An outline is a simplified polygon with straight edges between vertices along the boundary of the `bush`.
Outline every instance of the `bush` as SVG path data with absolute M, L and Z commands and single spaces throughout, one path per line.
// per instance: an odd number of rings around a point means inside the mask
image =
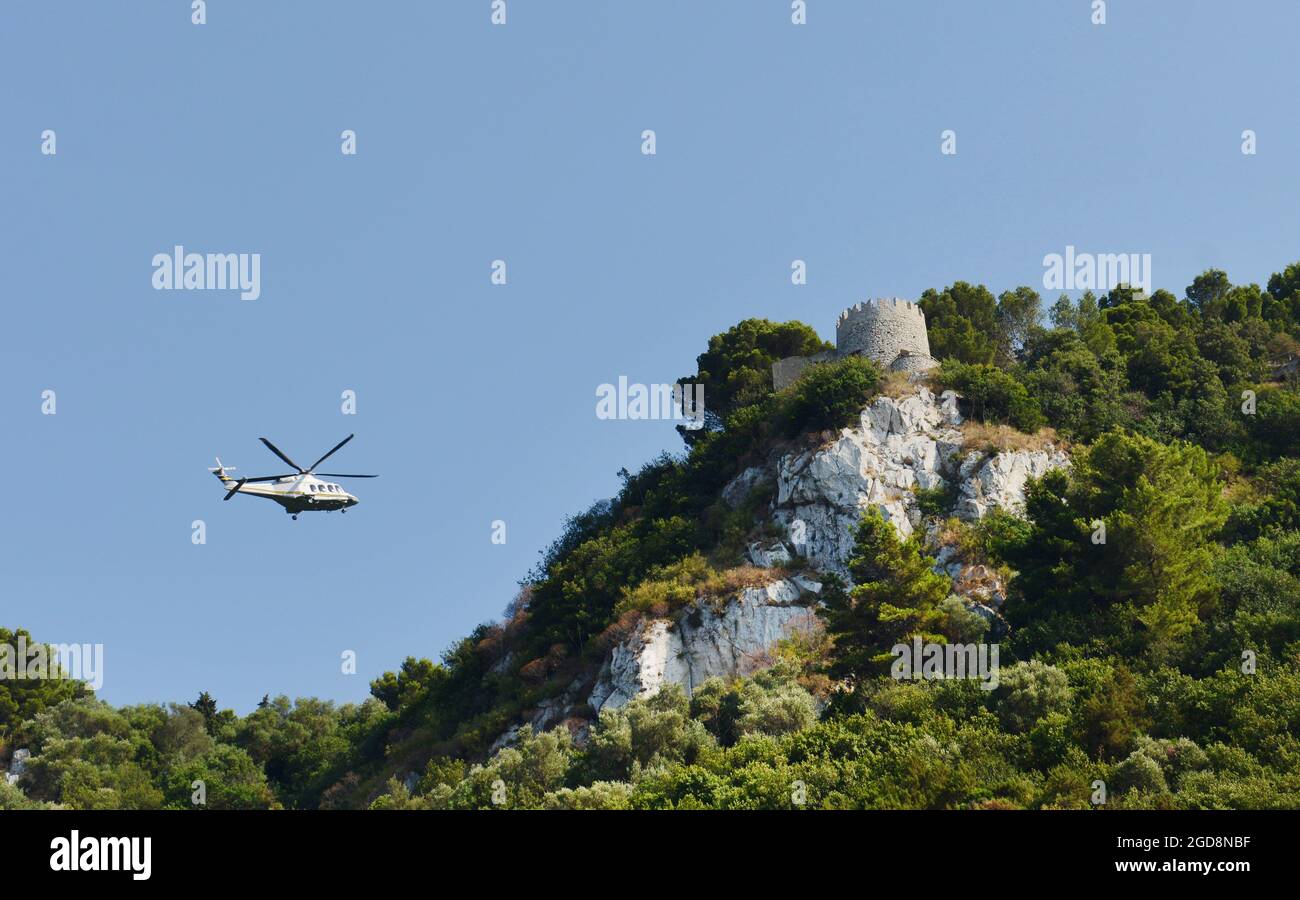
M 939 604 L 939 608 L 944 618 L 939 622 L 938 630 L 953 642 L 966 644 L 980 642 L 988 632 L 989 622 L 982 616 L 969 607 L 959 596 L 952 594 Z
M 1162 769 L 1159 764 L 1149 756 L 1139 751 L 1134 751 L 1115 768 L 1111 781 L 1111 788 L 1120 793 L 1136 790 L 1149 794 L 1160 794 L 1169 791 Z
M 616 617 L 630 611 L 649 613 L 658 616 L 664 616 L 691 603 L 711 583 L 717 583 L 719 576 L 699 553 L 694 553 L 676 562 L 653 569 L 643 581 L 631 588 L 624 588 L 622 597 L 614 611 Z
M 701 719 L 723 746 L 732 745 L 745 736 L 776 736 L 812 727 L 817 718 L 817 706 L 810 693 L 798 683 L 798 667 L 791 663 L 782 662 L 730 686 L 718 678 L 710 678 L 695 692 L 691 702 L 691 716 Z
M 808 367 L 794 383 L 777 394 L 776 419 L 782 433 L 790 437 L 805 433 L 845 427 L 853 423 L 878 389 L 881 382 L 880 368 L 869 359 L 854 356 L 832 362 L 816 364 Z
M 1008 373 L 991 365 L 981 364 L 969 364 L 950 359 L 944 362 L 939 370 L 938 379 L 942 388 L 957 391 L 963 402 L 962 409 L 965 414 L 982 422 L 1006 422 L 1024 432 L 1031 433 L 1046 425 L 1046 420 L 1036 400 L 1031 397 L 1023 384 Z
M 590 785 L 576 788 L 565 788 L 546 795 L 545 808 L 549 810 L 622 810 L 629 809 L 633 786 L 624 782 L 597 781 Z
M 945 517 L 949 515 L 959 498 L 959 487 L 955 481 L 945 483 L 939 487 L 931 488 L 918 488 L 914 490 L 918 507 L 922 514 L 928 517 Z
M 621 781 L 635 780 L 643 770 L 673 763 L 690 764 L 715 743 L 704 725 L 690 717 L 690 704 L 680 686 L 670 683 L 649 698 L 638 698 L 617 709 L 604 708 L 592 729 L 586 760 L 590 774 L 597 779 Z
M 1001 672 L 999 687 L 992 693 L 997 713 L 1004 726 L 1015 732 L 1030 731 L 1038 721 L 1054 713 L 1066 713 L 1071 705 L 1072 694 L 1066 674 L 1061 670 L 1036 660 L 1015 664 Z

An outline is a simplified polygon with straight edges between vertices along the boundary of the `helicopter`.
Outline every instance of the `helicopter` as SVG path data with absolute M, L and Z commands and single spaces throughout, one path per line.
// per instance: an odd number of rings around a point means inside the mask
M 364 475 L 315 472 L 315 468 L 354 438 L 355 434 L 350 434 L 306 469 L 299 466 L 264 436 L 258 439 L 273 453 L 297 472 L 287 474 L 241 478 L 237 481 L 226 474 L 236 468 L 224 466 L 218 456 L 215 467 L 208 468 L 228 489 L 222 501 L 229 501 L 236 493 L 270 499 L 280 504 L 293 520 L 297 520 L 299 512 L 339 510 L 341 514 L 359 502 L 358 498 L 343 489 L 341 485 L 320 480 L 324 478 L 372 478 L 378 475 Z

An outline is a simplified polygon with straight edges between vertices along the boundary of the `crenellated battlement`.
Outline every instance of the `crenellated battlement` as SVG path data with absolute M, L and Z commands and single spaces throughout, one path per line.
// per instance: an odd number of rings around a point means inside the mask
M 850 318 L 856 318 L 862 316 L 877 316 L 881 310 L 888 310 L 901 311 L 906 314 L 917 316 L 924 322 L 924 314 L 920 307 L 914 302 L 901 298 L 871 298 L 857 303 L 841 312 L 837 319 L 837 328 Z

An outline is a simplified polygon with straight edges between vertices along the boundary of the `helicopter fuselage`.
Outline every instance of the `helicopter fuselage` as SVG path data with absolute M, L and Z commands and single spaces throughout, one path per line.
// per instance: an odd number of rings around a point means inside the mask
M 313 476 L 290 476 L 268 484 L 244 484 L 236 493 L 269 499 L 281 505 L 287 512 L 296 514 L 301 512 L 343 510 L 356 505 L 360 501 L 337 484 L 318 479 Z M 217 476 L 227 489 L 233 488 L 238 481 L 222 473 Z

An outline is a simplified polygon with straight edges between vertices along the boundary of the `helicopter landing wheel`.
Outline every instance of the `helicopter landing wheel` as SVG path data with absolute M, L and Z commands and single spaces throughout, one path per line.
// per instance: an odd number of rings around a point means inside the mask
M 346 512 L 346 509 L 340 509 L 340 513 L 343 514 L 347 513 Z
M 291 516 L 292 520 L 296 520 L 298 519 L 298 515 L 296 514 L 292 514 Z

